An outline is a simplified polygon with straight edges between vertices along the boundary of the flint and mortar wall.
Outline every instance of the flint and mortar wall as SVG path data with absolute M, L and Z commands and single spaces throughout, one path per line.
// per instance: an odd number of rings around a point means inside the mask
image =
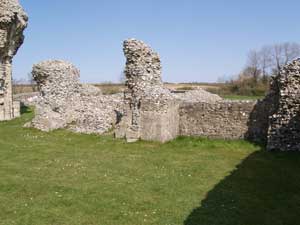
M 178 136 L 179 124 L 179 115 L 178 110 L 179 106 L 179 102 L 171 92 L 163 86 L 163 83 L 161 77 L 161 63 L 159 55 L 152 49 L 143 42 L 133 39 L 129 39 L 124 42 L 124 54 L 126 58 L 126 65 L 125 69 L 126 83 L 127 88 L 125 92 L 124 99 L 125 104 L 121 120 L 118 124 L 115 136 L 119 138 L 125 137 L 129 143 L 140 139 L 164 142 L 175 138 Z
M 28 18 L 26 14 L 20 5 L 18 0 L 0 0 L 0 121 L 6 120 L 10 120 L 20 115 L 20 103 L 13 102 L 12 85 L 12 60 L 14 56 L 17 52 L 19 48 L 22 44 L 24 40 L 23 32 L 27 25 Z
M 271 78 L 271 82 L 270 95 L 273 99 L 273 104 L 270 118 L 269 119 L 268 139 L 267 146 L 267 150 L 295 151 L 300 151 L 300 59 L 297 59 L 286 65 L 280 70 L 279 74 Z
M 263 107 L 257 108 L 258 102 L 256 101 L 222 101 L 215 103 L 183 103 L 180 105 L 179 112 L 180 117 L 179 132 L 181 136 L 198 136 L 211 138 L 230 139 L 238 139 L 247 138 L 258 139 L 262 136 L 260 134 L 266 133 L 267 125 L 261 122 L 264 116 L 263 112 L 265 108 Z M 259 109 L 261 113 L 258 112 Z
M 106 96 L 102 95 L 101 90 L 93 86 L 85 84 L 81 84 L 79 81 L 80 71 L 71 63 L 59 60 L 48 60 L 35 65 L 32 72 L 33 76 L 36 81 L 40 91 L 40 93 L 37 99 L 28 99 L 27 104 L 33 103 L 36 107 L 35 114 L 35 118 L 25 126 L 31 126 L 44 131 L 49 131 L 64 128 L 80 133 L 91 133 L 102 134 L 110 130 L 116 122 L 116 112 L 122 103 L 119 95 Z

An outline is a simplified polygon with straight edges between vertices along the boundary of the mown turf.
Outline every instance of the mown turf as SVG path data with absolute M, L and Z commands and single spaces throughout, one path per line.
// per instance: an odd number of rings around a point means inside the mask
M 298 154 L 270 153 L 262 151 L 259 147 L 243 141 L 215 141 L 193 138 L 181 138 L 166 144 L 143 142 L 128 144 L 121 140 L 116 140 L 109 136 L 80 135 L 61 130 L 49 133 L 43 133 L 33 129 L 22 128 L 22 125 L 32 117 L 32 112 L 27 112 L 19 119 L 13 121 L 0 123 L 0 225 L 139 225 L 143 224 L 170 225 L 277 225 L 297 224 L 300 210 L 300 158 Z

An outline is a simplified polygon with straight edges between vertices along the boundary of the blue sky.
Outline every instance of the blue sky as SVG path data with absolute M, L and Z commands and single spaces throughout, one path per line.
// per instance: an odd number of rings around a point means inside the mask
M 98 0 L 19 0 L 30 17 L 29 25 L 25 33 L 26 37 L 25 42 L 14 59 L 14 79 L 26 78 L 34 63 L 49 59 L 63 59 L 74 63 L 81 71 L 81 81 L 86 82 L 117 82 L 121 75 L 125 62 L 122 50 L 122 41 L 128 38 L 134 38 L 142 40 L 158 51 L 162 59 L 163 71 L 163 80 L 171 82 L 215 82 L 220 76 L 237 74 L 243 67 L 249 50 L 259 48 L 264 45 L 288 41 L 300 42 L 300 29 L 298 28 L 300 1 L 292 0 L 253 0 L 249 1 L 237 0 L 113 0 L 106 1 Z

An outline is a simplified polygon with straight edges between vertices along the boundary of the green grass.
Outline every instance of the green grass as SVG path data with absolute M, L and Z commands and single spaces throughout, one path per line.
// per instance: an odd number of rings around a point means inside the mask
M 264 96 L 251 96 L 235 95 L 223 95 L 221 96 L 225 99 L 234 100 L 256 100 L 264 98 Z
M 109 136 L 81 135 L 61 130 L 49 133 L 45 133 L 32 129 L 22 128 L 23 124 L 32 118 L 32 112 L 27 112 L 19 119 L 13 121 L 0 123 L 0 225 L 140 225 L 144 224 L 167 225 L 292 225 L 299 224 L 300 200 L 300 158 L 299 154 L 266 152 L 259 147 L 244 141 L 214 141 L 196 138 L 181 138 L 165 144 L 150 142 L 126 143 L 122 140 L 116 140 Z

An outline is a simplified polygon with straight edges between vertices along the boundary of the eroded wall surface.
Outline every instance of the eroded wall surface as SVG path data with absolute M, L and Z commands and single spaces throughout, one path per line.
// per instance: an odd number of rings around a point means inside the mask
M 236 139 L 245 138 L 249 140 L 266 144 L 268 150 L 273 151 L 300 151 L 300 58 L 286 65 L 279 73 L 271 79 L 270 89 L 265 98 L 259 101 L 220 101 L 215 103 L 211 102 L 209 103 L 201 102 L 193 103 L 185 102 L 180 105 L 180 135 L 187 136 L 199 136 L 213 138 Z
M 124 98 L 124 107 L 123 114 L 116 130 L 116 137 L 120 138 L 125 137 L 129 142 L 136 141 L 140 139 L 145 140 L 159 141 L 164 142 L 178 137 L 179 123 L 178 108 L 179 102 L 168 89 L 164 88 L 161 76 L 161 63 L 159 55 L 142 41 L 132 39 L 124 41 L 124 54 L 126 58 L 126 66 L 125 70 L 126 82 L 126 88 Z
M 202 102 L 194 103 L 184 103 L 180 105 L 180 135 L 185 136 L 196 136 L 212 138 L 229 139 L 241 139 L 247 137 L 249 132 L 249 123 L 251 115 L 257 103 L 256 101 L 223 101 L 215 103 L 206 103 Z
M 284 67 L 277 76 L 273 77 L 271 85 L 271 91 L 273 100 L 272 111 L 269 120 L 268 140 L 267 147 L 268 150 L 295 151 L 300 151 L 300 58 L 292 62 Z
M 266 144 L 268 150 L 293 151 L 300 149 L 300 60 L 295 60 L 283 68 L 278 75 L 272 78 L 269 92 L 264 99 L 257 101 L 229 101 L 200 89 L 181 94 L 175 94 L 163 86 L 161 75 L 161 63 L 159 55 L 143 42 L 134 39 L 130 39 L 124 42 L 124 52 L 126 59 L 125 73 L 126 77 L 126 89 L 124 93 L 110 96 L 103 96 L 99 89 L 89 85 L 79 84 L 79 70 L 70 63 L 57 60 L 45 61 L 34 66 L 33 75 L 38 85 L 40 92 L 38 98 L 33 101 L 36 106 L 36 116 L 30 125 L 45 131 L 62 128 L 66 128 L 77 132 L 102 134 L 113 129 L 117 138 L 125 138 L 129 141 L 145 140 L 165 142 L 180 136 L 196 136 L 223 139 L 245 139 Z
M 27 25 L 28 18 L 26 14 L 22 8 L 17 0 L 0 0 L 0 120 L 10 120 L 20 115 L 20 104 L 13 101 L 12 84 L 12 60 L 17 51 L 22 44 L 24 39 L 23 32 Z
M 81 133 L 93 133 L 102 134 L 112 129 L 115 124 L 117 119 L 117 115 L 116 111 L 122 103 L 121 99 L 121 95 L 103 96 L 101 90 L 91 85 L 81 84 L 79 81 L 80 72 L 75 66 L 68 62 L 57 60 L 50 60 L 34 65 L 32 73 L 40 91 L 40 95 L 35 105 L 36 107 L 35 117 L 29 125 L 44 131 L 49 131 L 62 128 L 66 128 L 73 131 Z

